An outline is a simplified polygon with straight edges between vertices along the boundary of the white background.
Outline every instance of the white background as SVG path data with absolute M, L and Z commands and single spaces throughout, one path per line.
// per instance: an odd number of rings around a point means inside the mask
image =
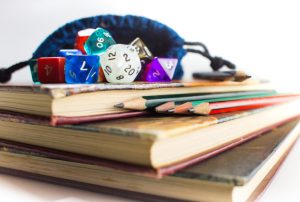
M 117 0 L 113 1 L 93 0 L 89 1 L 71 0 L 0 0 L 0 24 L 1 28 L 0 47 L 0 67 L 6 67 L 19 61 L 30 58 L 32 53 L 43 40 L 48 35 L 59 27 L 68 22 L 79 18 L 102 14 L 133 14 L 148 17 L 159 21 L 173 28 L 185 39 L 191 41 L 200 41 L 205 43 L 213 55 L 220 56 L 233 62 L 241 69 L 256 77 L 271 79 L 281 89 L 295 90 L 299 91 L 300 45 L 300 5 L 295 1 L 227 1 L 198 1 L 186 0 L 182 1 L 132 0 Z M 261 201 L 300 201 L 299 187 L 300 174 L 296 172 L 300 170 L 299 155 L 299 143 L 292 155 L 263 197 Z M 28 181 L 0 176 L 0 192 L 1 198 L 11 199 L 13 201 L 35 201 L 43 201 L 41 195 L 34 188 L 27 190 Z M 208 61 L 197 55 L 190 55 L 185 57 L 183 63 L 187 72 L 186 78 L 190 77 L 191 71 L 208 70 Z M 46 185 L 40 187 L 37 183 L 36 188 L 48 189 L 50 193 L 60 198 L 70 198 L 75 201 L 72 195 L 78 196 L 78 192 Z M 31 82 L 29 67 L 15 74 L 11 82 Z M 88 201 L 89 194 L 83 194 L 82 201 Z M 54 199 L 51 201 L 67 201 Z

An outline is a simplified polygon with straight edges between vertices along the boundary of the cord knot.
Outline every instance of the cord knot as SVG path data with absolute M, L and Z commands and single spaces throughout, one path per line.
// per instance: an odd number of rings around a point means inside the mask
M 211 61 L 210 65 L 214 71 L 218 71 L 220 69 L 224 66 L 226 66 L 230 69 L 235 69 L 235 65 L 232 63 L 220 57 L 211 57 L 210 61 Z
M 9 81 L 10 80 L 13 73 L 13 72 L 18 71 L 18 70 L 23 68 L 29 64 L 30 60 L 25 60 L 27 61 L 20 62 L 15 64 L 8 68 L 0 68 L 0 83 L 5 83 Z
M 224 62 L 222 58 L 220 57 L 213 57 L 212 56 L 210 65 L 214 71 L 218 71 L 220 68 L 224 66 Z
M 197 53 L 210 60 L 210 65 L 213 70 L 213 71 L 217 71 L 223 67 L 223 66 L 227 66 L 230 69 L 234 69 L 236 68 L 234 64 L 229 61 L 224 59 L 220 57 L 215 57 L 211 56 L 211 55 L 208 50 L 206 46 L 202 43 L 198 42 L 184 42 L 184 45 L 191 46 L 199 46 L 203 49 L 202 50 L 196 49 L 187 48 L 186 51 L 189 52 L 193 53 Z
M 8 70 L 10 69 L 2 68 L 0 70 L 0 81 L 1 83 L 5 83 L 9 81 L 11 78 L 11 72 Z

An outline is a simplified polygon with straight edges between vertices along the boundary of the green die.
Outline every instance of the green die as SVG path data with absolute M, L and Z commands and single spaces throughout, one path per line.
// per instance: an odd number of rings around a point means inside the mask
M 84 48 L 88 56 L 89 55 L 100 55 L 105 52 L 108 47 L 116 43 L 108 31 L 102 28 L 97 28 L 90 36 L 85 43 Z
M 40 84 L 38 77 L 38 67 L 37 60 L 33 59 L 34 60 L 30 60 L 29 64 L 31 72 L 32 79 L 35 84 Z

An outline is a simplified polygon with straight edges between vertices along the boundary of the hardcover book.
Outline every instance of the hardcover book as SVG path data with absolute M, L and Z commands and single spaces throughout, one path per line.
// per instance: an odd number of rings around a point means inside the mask
M 53 125 L 72 124 L 100 120 L 104 120 L 128 117 L 141 116 L 146 112 L 130 112 L 124 109 L 114 108 L 113 106 L 118 103 L 133 98 L 141 96 L 172 94 L 195 93 L 235 92 L 236 91 L 262 90 L 271 89 L 270 83 L 252 80 L 241 82 L 232 82 L 228 81 L 224 82 L 199 81 L 191 82 L 142 83 L 116 84 L 103 83 L 99 84 L 53 84 L 49 85 L 45 84 L 38 85 L 16 86 L 0 85 L 0 109 L 4 110 L 17 112 L 47 117 Z
M 297 119 L 273 129 L 262 133 L 255 139 L 222 153 L 215 157 L 195 165 L 159 179 L 143 175 L 132 170 L 123 170 L 116 167 L 112 167 L 81 162 L 55 157 L 42 150 L 29 151 L 24 144 L 23 146 L 17 146 L 12 143 L 1 143 L 0 150 L 0 171 L 6 173 L 82 188 L 146 201 L 164 201 L 173 200 L 196 201 L 252 201 L 261 193 L 277 170 L 299 135 L 300 129 Z
M 215 152 L 224 150 L 256 136 L 260 132 L 266 131 L 275 126 L 299 116 L 299 110 L 294 110 L 299 108 L 300 100 L 295 101 L 258 110 L 232 113 L 219 115 L 205 116 L 174 117 L 160 116 L 144 117 L 109 121 L 101 123 L 95 123 L 76 125 L 68 125 L 56 127 L 51 126 L 41 119 L 38 119 L 16 114 L 0 114 L 0 139 L 7 140 L 64 151 L 122 162 L 144 166 L 151 167 L 156 170 L 169 168 L 179 164 L 183 165 L 191 159 L 200 159 Z

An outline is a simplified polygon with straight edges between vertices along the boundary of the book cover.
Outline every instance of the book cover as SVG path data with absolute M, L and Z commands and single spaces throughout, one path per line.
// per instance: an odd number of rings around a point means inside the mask
M 153 140 L 176 135 L 193 130 L 228 121 L 247 116 L 253 114 L 258 113 L 264 109 L 258 109 L 256 110 L 249 110 L 205 116 L 171 116 L 160 114 L 150 114 L 146 112 L 144 113 L 145 117 L 137 117 L 128 119 L 126 118 L 117 120 L 105 121 L 98 121 L 91 123 L 72 125 L 52 126 L 49 122 L 49 118 L 38 116 L 0 110 L 0 121 L 18 123 L 23 123 L 33 125 L 45 126 L 50 130 L 55 128 L 60 129 L 67 129 L 79 131 L 102 132 L 106 132 L 112 134 L 124 136 L 133 136 L 146 139 L 151 139 Z
M 0 114 L 7 114 L 16 115 L 20 117 L 25 117 L 29 119 L 33 119 L 39 121 L 40 121 L 48 125 L 54 126 L 71 125 L 88 123 L 97 122 L 107 121 L 111 120 L 129 118 L 136 117 L 140 117 L 151 114 L 151 112 L 147 111 L 129 111 L 117 113 L 112 113 L 95 115 L 83 116 L 72 117 L 58 116 L 53 116 L 49 117 L 45 116 L 41 116 L 32 114 L 26 114 L 13 111 L 4 110 L 0 110 Z
M 43 84 L 21 85 L 0 85 L 0 93 L 4 91 L 12 92 L 17 91 L 27 93 L 31 93 L 31 92 L 44 94 L 48 94 L 54 98 L 60 98 L 77 94 L 93 92 L 99 91 L 122 90 L 146 90 L 168 88 L 177 88 L 210 87 L 218 87 L 222 90 L 222 87 L 239 86 L 243 86 L 246 90 L 248 85 L 250 89 L 263 88 L 270 89 L 270 85 L 267 81 L 259 80 L 250 80 L 252 79 L 242 82 L 224 81 L 220 82 L 212 81 L 187 81 L 159 82 L 152 83 L 140 82 L 136 82 L 125 84 L 102 83 L 94 84 Z M 219 92 L 216 88 L 216 92 Z

